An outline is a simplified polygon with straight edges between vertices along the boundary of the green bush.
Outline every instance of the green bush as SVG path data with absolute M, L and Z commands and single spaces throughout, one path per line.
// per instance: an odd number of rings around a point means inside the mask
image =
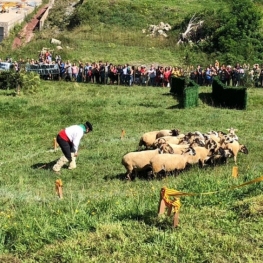
M 8 89 L 6 90 L 13 89 L 22 89 L 23 93 L 32 93 L 30 94 L 37 92 L 37 91 L 40 86 L 40 79 L 39 74 L 38 74 L 31 72 L 16 72 L 13 70 L 9 70 L 11 71 L 4 71 L 0 72 L 0 89 Z

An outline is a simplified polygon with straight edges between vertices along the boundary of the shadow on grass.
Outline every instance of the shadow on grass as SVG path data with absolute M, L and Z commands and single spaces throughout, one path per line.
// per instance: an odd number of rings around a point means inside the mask
M 161 95 L 166 96 L 170 96 L 174 98 L 177 103 L 176 105 L 173 105 L 166 108 L 167 109 L 178 109 L 182 108 L 180 105 L 178 96 L 176 94 L 170 93 L 165 93 Z
M 46 170 L 52 170 L 52 167 L 56 164 L 57 160 L 54 160 L 54 161 L 47 163 L 38 163 L 31 166 L 32 169 L 39 170 L 41 169 Z
M 205 104 L 206 104 L 210 106 L 215 106 L 215 104 L 212 98 L 212 94 L 210 93 L 199 93 L 199 99 Z
M 152 178 L 149 174 L 149 171 L 140 171 L 139 173 L 138 171 L 136 175 L 134 174 L 131 175 L 131 180 L 128 180 L 126 177 L 126 173 L 122 173 L 115 175 L 107 175 L 102 178 L 106 181 L 118 179 L 118 180 L 129 181 L 135 181 L 136 179 L 143 180 L 152 180 Z
M 150 210 L 145 211 L 142 215 L 142 213 L 133 213 L 125 214 L 118 216 L 118 218 L 120 221 L 125 220 L 130 220 L 142 222 L 149 226 L 154 227 L 165 230 L 172 228 L 173 222 L 173 213 L 171 213 L 171 216 L 167 216 L 166 214 L 158 215 L 158 204 L 156 204 L 156 211 Z

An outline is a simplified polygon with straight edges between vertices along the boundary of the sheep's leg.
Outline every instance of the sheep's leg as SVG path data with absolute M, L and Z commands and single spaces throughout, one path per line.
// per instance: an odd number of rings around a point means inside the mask
M 234 160 L 236 166 L 237 164 L 237 155 L 234 155 Z
M 131 172 L 127 172 L 126 174 L 126 178 L 127 180 L 131 180 L 131 176 L 130 178 Z
M 203 168 L 204 166 L 204 160 L 203 162 L 200 158 L 198 162 L 199 164 L 199 168 Z

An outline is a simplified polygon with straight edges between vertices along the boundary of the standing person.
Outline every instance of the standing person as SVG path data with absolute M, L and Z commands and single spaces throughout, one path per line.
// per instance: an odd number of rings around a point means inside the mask
M 212 82 L 212 72 L 210 68 L 211 67 L 207 67 L 205 73 L 205 82 L 206 86 L 211 86 Z
M 203 71 L 200 65 L 198 65 L 196 69 L 197 83 L 200 87 L 201 86 L 203 85 Z
M 62 78 L 64 81 L 65 77 L 65 63 L 61 60 L 58 65 L 59 65 L 60 77 L 59 76 L 60 81 Z
M 72 68 L 72 80 L 75 81 L 77 80 L 78 71 L 78 67 L 77 67 L 76 63 L 73 63 Z
M 62 166 L 69 162 L 69 167 L 67 168 L 71 170 L 76 168 L 76 158 L 78 155 L 78 149 L 80 141 L 84 134 L 86 134 L 93 130 L 92 125 L 88 120 L 85 124 L 75 125 L 70 126 L 60 131 L 58 135 L 57 136 L 57 142 L 59 145 L 64 155 L 57 162 L 53 167 L 53 171 L 58 172 L 61 170 Z
M 156 86 L 155 79 L 156 81 L 156 71 L 153 65 L 151 65 L 149 70 L 148 71 L 149 81 L 149 85 L 153 87 Z
M 72 66 L 69 60 L 67 60 L 67 62 L 65 64 L 65 68 L 66 78 L 65 76 L 66 81 L 72 81 Z

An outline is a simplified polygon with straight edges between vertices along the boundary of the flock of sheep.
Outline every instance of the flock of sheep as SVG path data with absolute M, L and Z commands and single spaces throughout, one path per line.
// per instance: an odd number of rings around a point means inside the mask
M 220 163 L 226 163 L 228 158 L 233 157 L 236 165 L 238 152 L 248 154 L 247 146 L 239 143 L 239 137 L 236 135 L 237 129 L 229 128 L 227 133 L 220 131 L 210 131 L 206 133 L 202 133 L 198 131 L 181 134 L 178 129 L 153 131 L 144 133 L 140 139 L 138 151 L 125 154 L 122 159 L 122 164 L 126 169 L 126 178 L 130 180 L 140 171 L 146 171 L 153 176 L 165 175 L 182 171 L 189 165 L 199 164 L 200 168 L 206 165 L 214 165 Z

